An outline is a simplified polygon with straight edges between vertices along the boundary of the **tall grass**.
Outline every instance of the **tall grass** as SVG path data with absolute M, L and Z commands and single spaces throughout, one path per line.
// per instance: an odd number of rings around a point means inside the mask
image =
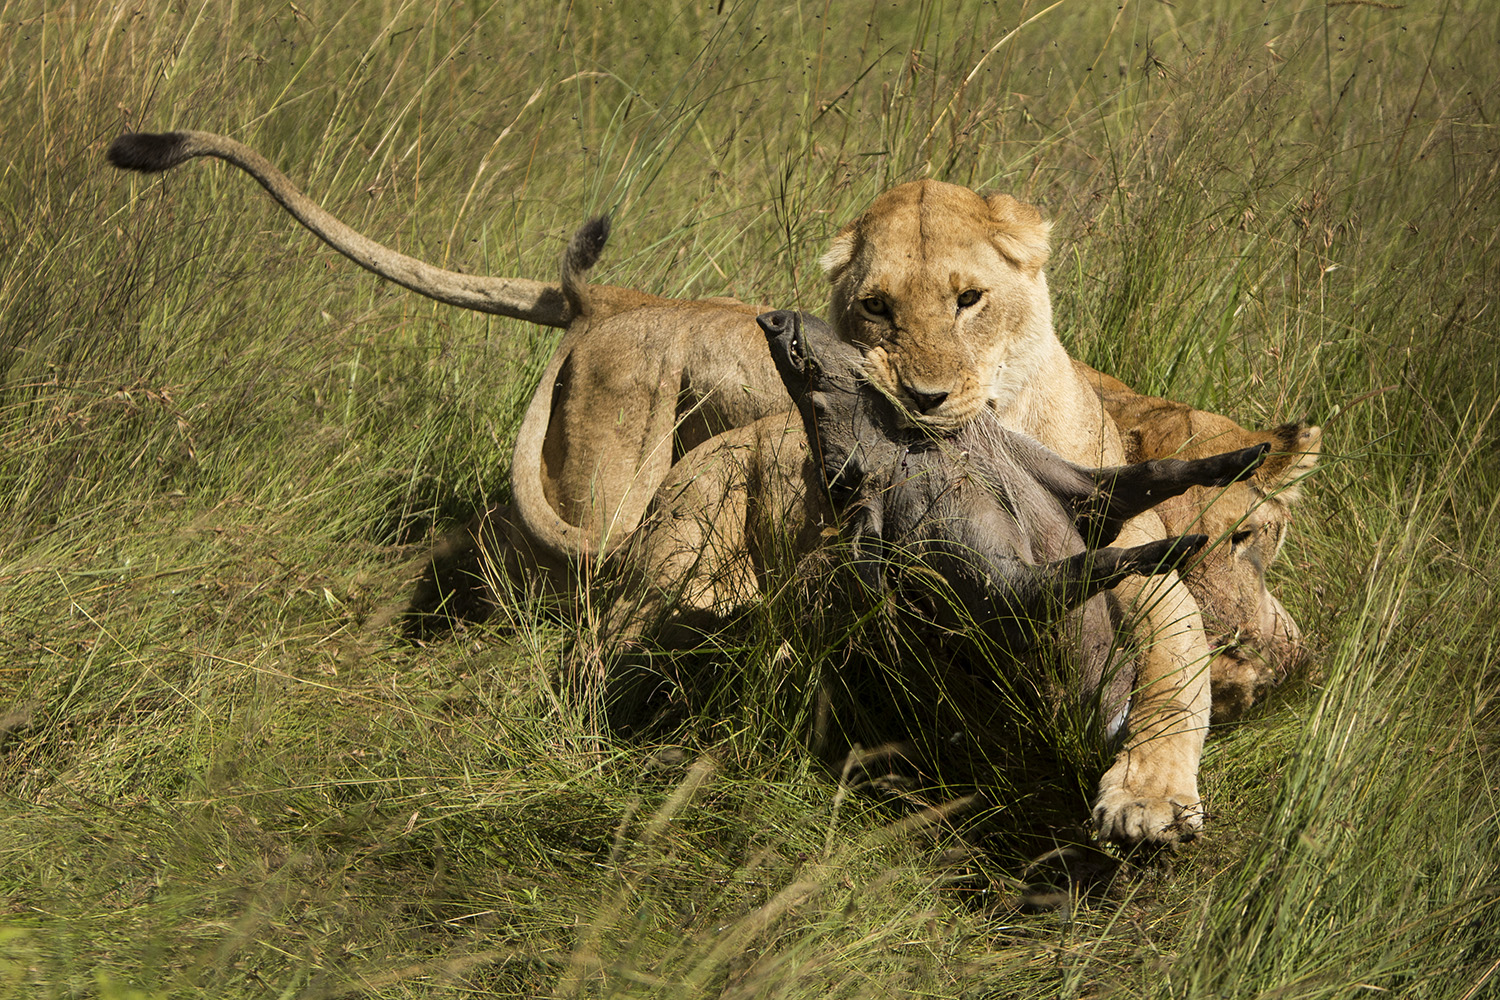
M 1496 799 L 1497 359 L 1495 315 L 1500 9 L 1486 3 L 1137 3 L 599 4 L 126 4 L 0 5 L 0 90 L 7 141 L 0 180 L 0 834 L 0 994 L 19 997 L 563 995 L 1480 997 L 1500 993 L 1500 827 Z M 892 810 L 850 787 L 881 778 L 878 758 L 831 773 L 809 751 L 819 678 L 839 678 L 838 656 L 795 639 L 795 600 L 776 600 L 697 665 L 717 679 L 663 746 L 601 732 L 556 676 L 578 627 L 520 603 L 508 618 L 426 646 L 409 646 L 387 622 L 432 535 L 504 491 L 508 446 L 554 335 L 436 306 L 360 273 L 282 216 L 244 176 L 215 164 L 133 179 L 103 166 L 103 146 L 122 130 L 177 127 L 225 131 L 261 149 L 340 217 L 402 251 L 465 270 L 550 277 L 568 232 L 591 213 L 613 211 L 617 232 L 599 278 L 655 291 L 820 308 L 816 258 L 832 231 L 887 185 L 928 175 L 1041 202 L 1058 227 L 1050 276 L 1059 331 L 1075 354 L 1137 385 L 1262 425 L 1310 415 L 1329 445 L 1273 584 L 1318 647 L 1315 666 L 1247 722 L 1211 738 L 1202 781 L 1212 815 L 1206 841 L 1172 858 L 1120 869 L 1108 889 L 1043 914 L 1022 906 L 1027 864 L 1007 847 L 975 852 L 956 832 L 973 816 Z M 1000 835 L 1086 815 L 1086 776 L 988 790 Z

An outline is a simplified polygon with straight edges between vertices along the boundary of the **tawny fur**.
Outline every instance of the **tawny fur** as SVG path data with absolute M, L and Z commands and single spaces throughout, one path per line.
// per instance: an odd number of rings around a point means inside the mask
M 1217 542 L 1183 577 L 1202 612 L 1214 657 L 1210 664 L 1213 722 L 1231 721 L 1241 716 L 1276 684 L 1305 663 L 1308 651 L 1297 623 L 1267 586 L 1266 574 L 1282 548 L 1291 524 L 1291 508 L 1301 497 L 1301 483 L 1317 464 L 1322 438 L 1321 428 L 1300 423 L 1285 424 L 1268 431 L 1251 431 L 1224 417 L 1158 397 L 1142 396 L 1114 378 L 1075 361 L 1075 368 L 1095 390 L 1123 433 L 1128 460 L 1200 458 L 1226 450 L 1268 444 L 1273 455 L 1249 480 L 1213 490 L 1195 488 L 1156 507 L 1168 533 L 1201 532 Z

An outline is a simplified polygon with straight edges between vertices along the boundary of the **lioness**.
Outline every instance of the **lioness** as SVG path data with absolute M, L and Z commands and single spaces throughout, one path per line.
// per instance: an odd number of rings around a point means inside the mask
M 633 531 L 673 462 L 711 435 L 787 409 L 787 401 L 753 319 L 764 309 L 724 298 L 693 301 L 665 299 L 636 290 L 604 285 L 590 286 L 587 297 L 569 294 L 566 283 L 461 274 L 439 268 L 391 250 L 346 226 L 300 192 L 281 171 L 252 149 L 228 137 L 200 131 L 122 134 L 106 150 L 111 165 L 145 173 L 164 171 L 196 157 L 220 158 L 248 172 L 295 218 L 335 250 L 374 273 L 443 303 L 567 330 L 550 361 L 519 429 L 512 462 L 513 506 L 499 518 L 526 560 L 565 585 L 575 564 L 617 547 Z M 596 220 L 593 233 L 575 244 L 563 272 L 580 274 L 591 266 L 608 232 L 607 221 Z
M 1308 654 L 1296 621 L 1266 586 L 1266 572 L 1285 543 L 1291 520 L 1291 506 L 1301 497 L 1300 483 L 1317 463 L 1322 437 L 1321 427 L 1290 423 L 1267 431 L 1251 431 L 1219 415 L 1160 398 L 1140 395 L 1114 378 L 1075 361 L 1076 369 L 1098 394 L 1124 436 L 1126 455 L 1132 462 L 1169 457 L 1200 458 L 1230 449 L 1266 443 L 1274 453 L 1249 479 L 1214 490 L 1195 488 L 1156 507 L 1168 533 L 1201 532 L 1227 543 L 1214 545 L 1183 576 L 1203 615 L 1215 657 L 1210 664 L 1213 722 L 1230 721 L 1242 715 L 1271 687 L 1303 663 Z
M 863 350 L 869 380 L 935 433 L 956 431 L 988 409 L 1006 426 L 1029 435 L 1076 464 L 1094 466 L 1123 464 L 1126 457 L 1121 435 L 1093 389 L 1078 372 L 1052 329 L 1050 299 L 1043 270 L 1050 251 L 1048 226 L 1037 211 L 1007 195 L 982 196 L 966 188 L 934 181 L 903 184 L 877 197 L 866 212 L 840 230 L 821 262 L 831 283 L 831 322 L 841 337 Z M 1175 574 L 1124 580 L 1114 591 L 1131 614 L 1142 651 L 1125 746 L 1101 780 L 1093 811 L 1096 829 L 1104 838 L 1126 842 L 1167 841 L 1195 834 L 1203 822 L 1196 777 L 1210 712 L 1209 648 L 1197 603 Z M 1141 544 L 1167 536 L 1160 518 L 1148 511 L 1127 524 L 1118 541 L 1123 545 Z

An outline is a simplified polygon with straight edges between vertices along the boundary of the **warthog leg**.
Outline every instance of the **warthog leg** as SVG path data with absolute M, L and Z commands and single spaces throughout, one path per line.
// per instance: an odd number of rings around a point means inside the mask
M 1266 444 L 1194 460 L 1161 459 L 1089 471 L 1096 488 L 1086 496 L 1069 498 L 1080 533 L 1088 545 L 1106 545 L 1116 538 L 1125 522 L 1192 487 L 1222 487 L 1247 478 L 1261 465 L 1271 448 Z
M 1035 566 L 1013 556 L 984 553 L 944 540 L 929 541 L 919 563 L 947 582 L 946 595 L 956 599 L 956 607 L 942 598 L 928 601 L 936 624 L 957 631 L 976 623 L 996 640 L 1019 652 L 1036 640 L 1038 629 L 1131 575 L 1154 576 L 1178 569 L 1209 541 L 1206 535 L 1194 534 L 1175 537 L 1126 548 L 1108 547 L 1083 552 Z M 931 590 L 930 579 L 922 589 Z M 907 575 L 914 582 L 921 578 Z

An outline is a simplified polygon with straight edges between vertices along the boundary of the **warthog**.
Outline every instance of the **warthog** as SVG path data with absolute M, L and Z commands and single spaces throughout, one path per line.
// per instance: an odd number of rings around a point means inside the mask
M 900 606 L 943 637 L 972 638 L 976 629 L 1013 659 L 1025 659 L 1042 633 L 1076 609 L 1081 618 L 1080 695 L 1097 694 L 1109 663 L 1113 630 L 1103 592 L 1130 574 L 1160 574 L 1179 567 L 1207 543 L 1205 535 L 1184 535 L 1126 548 L 1108 547 L 1128 519 L 1194 486 L 1223 486 L 1249 476 L 1270 450 L 1265 444 L 1199 460 L 1165 459 L 1093 470 L 1067 461 L 1034 440 L 982 415 L 950 436 L 937 437 L 904 419 L 903 410 L 862 377 L 860 351 L 837 338 L 827 323 L 806 314 L 779 310 L 758 317 L 778 370 L 803 419 L 814 462 L 819 464 L 833 504 L 843 514 L 857 576 L 876 594 L 894 593 Z M 1118 716 L 1134 679 L 1127 665 L 1117 663 L 1103 718 Z

